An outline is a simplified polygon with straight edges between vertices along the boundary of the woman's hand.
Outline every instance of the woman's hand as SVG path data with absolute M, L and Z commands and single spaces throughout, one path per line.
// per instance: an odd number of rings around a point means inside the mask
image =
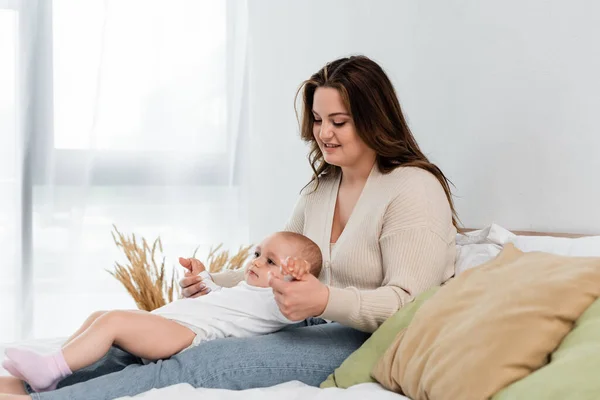
M 329 296 L 329 291 L 328 287 L 320 282 L 314 275 L 307 273 L 295 281 L 287 282 L 280 277 L 272 274 L 269 283 L 274 293 L 275 299 L 282 314 L 288 319 L 294 321 L 300 321 L 307 318 L 321 315 L 325 311 Z
M 206 270 L 203 264 L 199 260 L 192 258 L 179 258 L 179 259 L 180 264 L 187 270 L 185 273 L 183 278 L 179 281 L 179 284 L 182 289 L 182 295 L 186 298 L 195 298 L 206 294 L 211 290 L 205 286 L 200 276 L 198 276 L 199 273 Z

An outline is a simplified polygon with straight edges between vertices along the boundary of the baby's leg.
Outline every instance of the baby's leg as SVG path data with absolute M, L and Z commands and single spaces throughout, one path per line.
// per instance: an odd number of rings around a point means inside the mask
M 104 315 L 107 311 L 96 311 L 90 315 L 78 330 L 71 336 L 66 340 L 62 347 L 64 347 L 71 342 L 82 333 L 90 327 L 92 323 L 96 321 L 100 316 Z
M 90 326 L 98 318 L 106 313 L 108 311 L 96 311 L 90 315 L 78 330 L 63 343 L 62 347 L 63 347 L 70 343 Z M 1 365 L 14 377 L 18 378 L 19 382 L 23 380 L 24 378 L 16 367 L 13 361 L 7 358 Z
M 106 311 L 98 311 L 91 314 L 77 331 L 64 342 L 63 347 L 70 343 L 89 327 L 98 318 L 106 313 Z M 20 383 L 24 378 L 12 360 L 8 359 L 3 362 L 2 365 L 10 374 L 17 378 Z M 5 393 L 1 391 L 1 384 L 0 387 L 0 393 Z
M 59 381 L 76 370 L 89 366 L 105 355 L 113 344 L 117 345 L 124 350 L 143 358 L 152 359 L 168 358 L 189 346 L 192 342 L 195 336 L 194 332 L 177 323 L 147 312 L 135 311 L 109 311 L 95 320 L 85 331 L 64 347 L 60 353 L 44 356 L 22 349 L 7 349 L 6 354 L 14 363 L 16 367 L 30 385 L 38 389 L 45 390 L 54 388 Z
M 84 332 L 72 342 L 63 348 L 63 352 L 66 362 L 73 371 L 89 366 L 105 355 L 113 344 L 118 346 L 124 350 L 140 357 L 153 360 L 170 357 L 189 346 L 196 335 L 189 329 L 177 323 L 151 313 L 139 311 L 110 311 L 99 318 Z

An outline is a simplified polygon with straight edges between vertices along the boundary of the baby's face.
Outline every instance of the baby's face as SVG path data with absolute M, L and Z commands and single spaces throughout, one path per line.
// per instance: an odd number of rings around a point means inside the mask
M 269 272 L 275 276 L 281 276 L 280 269 L 281 262 L 287 257 L 295 257 L 299 252 L 299 245 L 292 240 L 287 239 L 277 234 L 273 234 L 262 241 L 255 249 L 254 255 L 247 265 L 245 274 L 247 283 L 253 286 L 264 287 L 268 287 Z

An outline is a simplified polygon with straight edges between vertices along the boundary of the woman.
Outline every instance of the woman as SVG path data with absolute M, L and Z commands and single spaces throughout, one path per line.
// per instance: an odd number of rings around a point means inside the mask
M 380 66 L 366 57 L 360 56 L 340 59 L 327 64 L 301 86 L 303 105 L 301 124 L 301 138 L 311 144 L 309 160 L 314 172 L 313 179 L 304 189 L 286 229 L 306 235 L 318 244 L 323 253 L 324 266 L 318 279 L 309 275 L 298 281 L 272 279 L 270 283 L 281 311 L 290 320 L 307 320 L 301 325 L 269 335 L 253 338 L 216 340 L 177 355 L 168 360 L 144 366 L 138 360 L 114 349 L 112 355 L 85 372 L 76 374 L 61 383 L 56 391 L 31 395 L 35 399 L 104 399 L 137 394 L 153 388 L 186 382 L 196 387 L 239 389 L 272 385 L 292 380 L 299 380 L 311 385 L 318 385 L 348 356 L 359 347 L 380 324 L 419 293 L 452 277 L 454 273 L 456 219 L 449 184 L 443 173 L 424 156 L 407 126 L 392 84 Z M 180 282 L 186 297 L 204 294 L 202 281 L 191 272 Z M 240 271 L 212 275 L 220 286 L 233 286 L 243 278 Z M 24 391 L 18 380 L 4 379 L 1 389 L 20 395 Z M 11 396 L 15 399 L 28 399 L 30 396 Z

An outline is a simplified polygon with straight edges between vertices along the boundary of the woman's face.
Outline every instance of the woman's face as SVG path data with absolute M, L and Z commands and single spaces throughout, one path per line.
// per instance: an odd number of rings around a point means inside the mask
M 323 154 L 325 161 L 330 164 L 341 167 L 355 167 L 368 160 L 374 160 L 375 151 L 368 147 L 357 134 L 353 120 L 345 106 L 337 89 L 325 87 L 318 87 L 314 94 L 312 113 L 314 117 L 313 134 Z

